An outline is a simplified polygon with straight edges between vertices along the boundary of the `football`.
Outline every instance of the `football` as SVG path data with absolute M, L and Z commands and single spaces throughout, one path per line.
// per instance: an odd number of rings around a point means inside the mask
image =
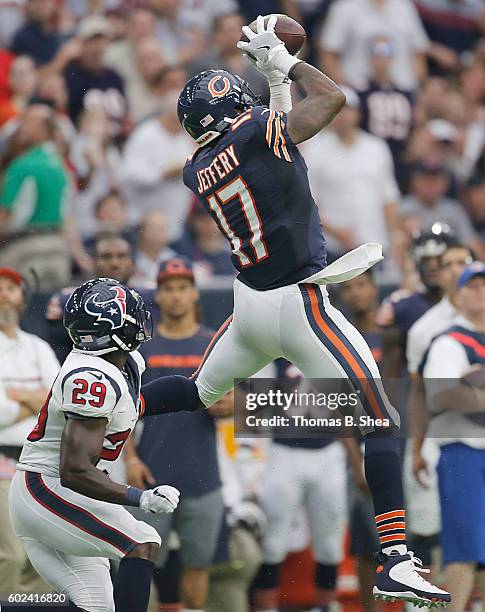
M 275 33 L 280 40 L 285 44 L 286 48 L 290 54 L 295 55 L 301 50 L 307 38 L 305 30 L 297 21 L 283 14 L 276 14 L 277 18 L 275 29 Z M 248 25 L 252 30 L 256 32 L 256 19 Z M 246 36 L 242 33 L 241 40 L 247 42 L 248 40 Z M 271 15 L 267 15 L 265 18 L 265 25 L 267 21 Z

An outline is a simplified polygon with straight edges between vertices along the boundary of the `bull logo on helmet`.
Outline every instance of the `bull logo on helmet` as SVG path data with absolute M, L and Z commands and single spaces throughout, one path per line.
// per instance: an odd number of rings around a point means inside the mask
M 85 311 L 89 314 L 97 317 L 97 323 L 104 321 L 111 323 L 112 329 L 120 328 L 124 325 L 126 314 L 126 293 L 124 289 L 119 287 L 110 287 L 110 291 L 114 292 L 115 295 L 110 299 L 105 301 L 98 301 L 99 293 L 89 296 L 84 305 Z
M 214 77 L 209 81 L 208 86 L 209 91 L 213 97 L 218 98 L 216 97 L 221 97 L 228 93 L 231 87 L 230 82 L 228 78 L 224 76 L 219 75 Z M 221 78 L 223 83 L 222 89 L 220 87 L 221 83 L 218 83 Z M 215 87 L 217 82 L 217 88 Z

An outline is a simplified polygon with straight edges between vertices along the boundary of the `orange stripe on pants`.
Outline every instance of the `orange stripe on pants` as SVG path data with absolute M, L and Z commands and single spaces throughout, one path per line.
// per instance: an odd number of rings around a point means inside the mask
M 346 346 L 330 328 L 324 320 L 319 310 L 318 299 L 314 286 L 310 285 L 305 285 L 310 297 L 312 312 L 316 322 L 321 330 L 349 365 L 358 379 L 363 379 L 362 386 L 366 397 L 375 412 L 377 417 L 383 419 L 385 418 L 381 411 L 374 393 L 370 388 L 365 375 L 362 369 Z

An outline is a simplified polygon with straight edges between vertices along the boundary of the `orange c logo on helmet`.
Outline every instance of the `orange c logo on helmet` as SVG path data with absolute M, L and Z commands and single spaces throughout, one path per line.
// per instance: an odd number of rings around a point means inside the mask
M 208 85 L 209 91 L 213 97 L 221 97 L 225 95 L 229 91 L 231 86 L 228 78 L 224 76 L 214 76 L 210 81 Z M 224 83 L 223 88 L 219 90 L 215 89 L 215 84 L 222 78 Z

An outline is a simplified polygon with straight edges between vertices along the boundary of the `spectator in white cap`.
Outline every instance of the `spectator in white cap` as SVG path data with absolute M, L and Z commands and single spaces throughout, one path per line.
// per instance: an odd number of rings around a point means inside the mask
M 396 83 L 391 70 L 396 51 L 394 45 L 389 37 L 380 35 L 372 38 L 368 46 L 368 52 L 370 64 L 370 75 L 367 83 L 359 92 L 362 116 L 361 127 L 372 134 L 386 140 L 392 153 L 398 179 L 401 175 L 401 168 L 402 160 L 408 141 L 413 120 L 414 93 L 410 90 L 400 88 Z
M 397 212 L 400 195 L 395 179 L 392 157 L 388 146 L 385 141 L 360 129 L 359 124 L 360 119 L 359 98 L 355 91 L 345 86 L 341 86 L 348 100 L 346 105 L 325 131 L 319 133 L 306 144 L 304 154 L 309 170 L 309 175 L 313 195 L 320 210 L 327 241 L 328 251 L 335 257 L 365 242 L 378 242 L 383 245 L 384 253 L 393 257 L 396 263 L 401 263 L 403 252 L 403 237 Z
M 104 110 L 112 120 L 120 122 L 124 119 L 127 111 L 127 106 L 124 94 L 124 85 L 120 76 L 114 71 L 104 66 L 104 57 L 109 41 L 110 28 L 108 20 L 100 15 L 91 15 L 81 20 L 78 28 L 77 37 L 80 41 L 79 56 L 65 67 L 64 74 L 69 94 L 69 115 L 75 123 L 83 109 L 90 108 L 96 108 Z

